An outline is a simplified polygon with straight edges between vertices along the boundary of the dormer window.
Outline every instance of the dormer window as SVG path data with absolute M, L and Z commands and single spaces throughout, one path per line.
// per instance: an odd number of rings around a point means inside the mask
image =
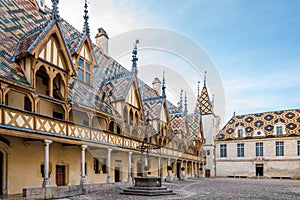
M 92 82 L 92 76 L 93 64 L 93 60 L 92 55 L 86 43 L 81 50 L 77 61 L 77 69 L 78 79 L 88 84 L 91 84 Z
M 89 84 L 91 83 L 91 63 L 84 59 L 80 57 L 78 61 L 78 76 L 79 80 L 81 80 Z
M 243 126 L 239 126 L 236 128 L 235 137 L 237 138 L 241 138 L 245 137 L 245 128 Z
M 277 126 L 276 129 L 276 134 L 278 135 L 282 135 L 283 133 L 283 127 L 281 126 Z
M 243 136 L 243 129 L 238 129 L 237 133 L 237 137 L 240 138 L 244 137 Z
M 285 129 L 285 127 L 283 123 L 282 122 L 278 122 L 280 123 L 275 124 L 274 128 L 274 132 L 273 135 L 285 135 L 286 134 Z

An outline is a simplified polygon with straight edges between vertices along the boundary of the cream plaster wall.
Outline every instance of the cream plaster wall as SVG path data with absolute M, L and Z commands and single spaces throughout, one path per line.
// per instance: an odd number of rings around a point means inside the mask
M 300 156 L 297 155 L 297 141 L 300 141 L 300 137 L 283 137 L 281 138 L 265 138 L 257 139 L 241 140 L 223 141 L 219 141 L 216 146 L 216 164 L 217 176 L 256 176 L 256 164 L 263 164 L 265 177 L 287 177 L 296 178 L 300 177 Z M 284 156 L 276 156 L 276 141 L 284 141 Z M 259 157 L 256 157 L 256 142 L 263 142 L 263 156 Z M 245 157 L 237 157 L 237 144 L 242 143 L 244 144 L 244 149 Z M 227 158 L 220 158 L 220 144 L 227 144 Z

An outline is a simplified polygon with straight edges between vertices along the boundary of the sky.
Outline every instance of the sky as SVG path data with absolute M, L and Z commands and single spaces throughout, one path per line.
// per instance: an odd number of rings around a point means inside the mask
M 223 122 L 227 122 L 234 112 L 238 114 L 252 113 L 295 108 L 299 108 L 300 100 L 300 1 L 294 0 L 254 0 L 250 1 L 238 0 L 146 0 L 89 0 L 89 19 L 92 39 L 96 34 L 98 28 L 103 27 L 111 39 L 126 32 L 142 28 L 155 27 L 174 31 L 185 36 L 202 47 L 212 61 L 222 81 L 225 97 Z M 81 32 L 83 25 L 83 0 L 61 0 L 59 4 L 60 15 Z M 213 86 L 214 78 L 209 79 L 209 70 L 208 72 L 208 87 Z M 46 0 L 46 5 L 51 6 L 51 0 Z M 193 87 L 196 91 L 197 83 Z M 143 56 L 138 58 L 142 60 Z

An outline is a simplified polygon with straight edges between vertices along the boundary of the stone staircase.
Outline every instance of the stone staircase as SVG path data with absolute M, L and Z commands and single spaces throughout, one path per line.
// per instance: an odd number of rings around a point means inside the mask
M 131 187 L 121 188 L 122 191 L 121 194 L 132 195 L 152 196 L 169 195 L 174 195 L 177 194 L 172 191 L 174 190 L 171 190 L 165 187 L 166 186 L 158 187 L 143 187 L 133 186 Z

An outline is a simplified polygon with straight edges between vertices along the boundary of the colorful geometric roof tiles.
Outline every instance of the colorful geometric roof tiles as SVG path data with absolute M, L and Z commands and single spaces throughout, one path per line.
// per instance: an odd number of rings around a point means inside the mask
M 267 137 L 270 136 L 274 136 L 275 128 L 276 124 L 280 124 L 284 125 L 284 128 L 285 136 L 294 135 L 300 135 L 300 109 L 293 109 L 289 110 L 285 110 L 269 112 L 257 113 L 253 114 L 237 115 L 233 116 L 220 132 L 218 139 L 227 139 L 229 138 L 234 139 L 236 136 L 236 132 L 237 128 L 243 128 L 245 131 L 245 136 L 250 138 L 255 137 L 263 137 L 259 135 L 261 134 Z M 255 134 L 258 131 L 260 131 L 260 134 Z

